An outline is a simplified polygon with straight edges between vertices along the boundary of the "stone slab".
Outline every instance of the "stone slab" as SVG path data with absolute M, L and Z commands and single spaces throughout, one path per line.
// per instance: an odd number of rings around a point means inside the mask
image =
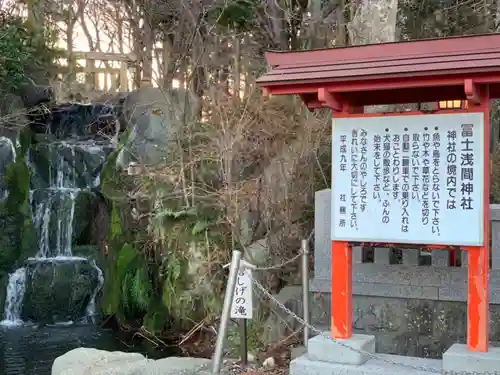
M 360 365 L 364 363 L 370 358 L 369 354 L 375 352 L 375 337 L 371 335 L 366 335 L 354 334 L 350 339 L 334 339 L 329 338 L 330 332 L 324 332 L 323 334 L 315 336 L 308 341 L 308 347 L 307 356 L 310 360 L 334 363 L 339 363 L 355 365 Z
M 418 266 L 419 264 L 420 251 L 417 249 L 405 249 L 402 253 L 403 259 L 403 264 L 405 265 L 414 266 Z
M 496 270 L 500 269 L 500 221 L 492 221 L 491 229 L 492 243 L 491 241 L 492 247 L 491 245 L 492 265 L 492 269 L 496 269 Z
M 449 266 L 449 252 L 445 250 L 433 250 L 431 253 L 432 262 L 432 266 L 445 267 Z
M 451 373 L 457 373 L 470 372 L 478 375 L 483 374 L 491 374 L 500 371 L 500 348 L 490 347 L 488 352 L 484 353 L 472 352 L 468 351 L 467 346 L 463 344 L 453 344 L 443 355 L 443 371 Z
M 56 358 L 53 364 L 51 374 L 54 375 L 197 375 L 202 371 L 209 368 L 211 361 L 207 359 L 187 357 L 170 357 L 157 360 L 151 360 L 137 353 L 111 352 L 90 348 L 78 348 L 68 352 L 61 356 Z
M 401 298 L 416 298 L 448 301 L 465 302 L 467 298 L 467 269 L 448 267 L 428 267 L 424 266 L 412 267 L 401 265 L 391 265 L 369 264 L 353 264 L 353 293 L 359 295 Z M 500 304 L 500 270 L 490 270 L 490 303 Z M 310 285 L 310 292 L 330 292 L 330 277 L 315 276 Z
M 315 255 L 314 257 L 315 275 L 322 278 L 326 277 L 330 277 L 331 253 L 331 238 L 330 234 L 331 230 L 331 190 L 328 189 L 315 192 L 315 219 L 314 226 L 315 230 L 314 241 Z M 315 250 L 319 248 L 319 252 Z
M 456 284 L 439 288 L 439 295 L 438 299 L 442 301 L 459 301 L 463 302 L 467 301 L 467 297 L 468 291 L 467 284 Z M 493 285 L 490 282 L 489 295 L 489 304 L 500 304 L 500 285 Z
M 291 350 L 291 355 L 290 355 L 292 360 L 301 356 L 305 355 L 307 352 L 307 348 L 303 346 L 296 346 L 298 347 L 293 347 Z
M 373 296 L 397 298 L 412 298 L 438 300 L 438 287 L 420 286 L 399 285 L 384 283 L 365 283 L 353 282 L 353 288 L 352 290 L 354 295 Z M 330 293 L 331 289 L 331 285 L 329 280 L 319 279 L 313 279 L 310 283 L 310 292 Z
M 440 373 L 441 369 L 441 361 L 437 360 L 389 355 L 377 355 L 377 359 L 370 359 L 361 366 L 314 361 L 306 356 L 299 357 L 291 362 L 290 367 L 289 375 L 428 375 L 434 373 Z M 415 367 L 423 368 L 418 371 Z
M 331 255 L 331 238 L 330 234 L 331 228 L 331 189 L 327 189 L 315 192 L 315 274 L 320 278 L 328 278 L 330 273 Z M 490 205 L 490 218 L 492 222 L 492 270 L 500 270 L 500 223 L 500 205 Z M 433 251 L 433 265 L 441 265 L 447 268 L 447 252 L 443 251 Z M 430 284 L 427 286 L 440 286 L 434 285 L 436 281 L 436 277 L 427 278 L 423 276 L 419 279 Z M 358 254 L 355 254 L 353 261 L 357 263 L 360 259 Z M 438 280 L 439 284 L 447 280 Z M 458 268 L 451 268 L 454 272 Z M 500 279 L 500 272 L 496 278 Z M 385 255 L 383 263 L 386 261 Z M 428 272 L 424 272 L 426 277 Z M 414 277 L 410 280 L 416 280 Z M 423 286 L 428 284 L 419 284 Z M 498 285 L 500 285 L 499 279 Z
M 390 262 L 391 249 L 387 248 L 384 248 L 378 247 L 374 249 L 374 263 L 379 264 L 383 264 L 387 265 L 391 263 Z

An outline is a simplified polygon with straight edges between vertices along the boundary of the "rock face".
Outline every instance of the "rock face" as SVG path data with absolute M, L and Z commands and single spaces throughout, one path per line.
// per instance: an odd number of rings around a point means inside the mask
M 123 115 L 121 128 L 130 127 L 130 134 L 126 143 L 127 147 L 120 154 L 117 161 L 118 166 L 126 169 L 131 162 L 152 166 L 156 165 L 167 157 L 170 144 L 176 141 L 174 133 L 186 123 L 192 121 L 197 110 L 198 106 L 194 97 L 179 91 L 166 92 L 156 88 L 143 88 L 129 94 L 125 100 L 122 111 Z
M 48 111 L 43 108 L 34 108 L 29 114 L 31 122 L 30 127 L 35 133 L 44 134 L 50 134 L 61 139 L 71 137 L 89 137 L 95 140 L 100 139 L 105 139 L 113 136 L 119 131 L 116 120 L 118 116 L 119 107 L 109 104 L 64 103 L 52 106 Z
M 297 320 L 277 307 L 275 313 L 271 314 L 264 325 L 265 328 L 262 335 L 261 340 L 267 344 L 278 342 L 294 332 L 300 329 L 301 325 Z M 301 318 L 303 315 L 302 290 L 302 286 L 287 286 L 281 290 L 279 294 L 274 297 L 287 308 L 295 313 Z
M 51 375 L 193 375 L 207 369 L 211 361 L 206 359 L 173 357 L 157 360 L 148 360 L 142 355 L 137 353 L 111 352 L 88 348 L 79 348 L 70 351 L 54 360 Z
M 4 180 L 5 173 L 8 165 L 14 161 L 16 156 L 14 146 L 12 142 L 9 138 L 1 136 L 0 139 L 0 199 L 6 199 L 7 192 Z
M 85 315 L 86 309 L 99 283 L 99 269 L 85 258 L 71 257 L 73 258 L 36 261 L 28 259 L 26 263 L 26 286 L 25 297 L 21 316 L 24 321 L 49 322 L 76 320 Z

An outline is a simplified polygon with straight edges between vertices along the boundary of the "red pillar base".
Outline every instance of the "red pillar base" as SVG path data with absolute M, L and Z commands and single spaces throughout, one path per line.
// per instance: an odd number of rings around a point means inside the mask
M 470 351 L 481 352 L 488 352 L 489 303 L 488 286 L 489 252 L 487 247 L 467 247 L 468 257 L 468 280 L 467 331 L 467 346 Z
M 332 274 L 331 281 L 331 333 L 333 338 L 348 338 L 352 337 L 352 250 L 347 242 L 337 241 L 332 241 L 332 257 L 331 270 Z

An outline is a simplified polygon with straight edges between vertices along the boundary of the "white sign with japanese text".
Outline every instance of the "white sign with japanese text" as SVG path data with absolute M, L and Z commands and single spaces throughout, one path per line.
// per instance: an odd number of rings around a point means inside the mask
M 253 315 L 253 297 L 252 270 L 248 268 L 243 268 L 239 270 L 237 275 L 237 279 L 234 290 L 234 294 L 231 309 L 231 318 L 240 319 L 252 319 Z
M 363 242 L 430 244 L 473 246 L 483 245 L 484 146 L 484 119 L 482 113 L 458 113 L 454 114 L 366 117 L 333 119 L 332 162 L 332 240 Z

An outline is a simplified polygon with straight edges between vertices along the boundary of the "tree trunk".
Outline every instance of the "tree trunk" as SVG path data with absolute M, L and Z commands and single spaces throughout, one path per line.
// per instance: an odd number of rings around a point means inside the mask
M 351 44 L 356 45 L 392 42 L 396 40 L 396 25 L 398 8 L 398 4 L 397 0 L 363 0 L 354 11 L 354 15 L 348 27 L 349 37 Z M 394 106 L 388 105 L 380 106 L 368 106 L 364 108 L 365 112 L 389 112 L 394 110 Z M 401 249 L 390 249 L 392 257 L 399 257 Z M 363 253 L 372 249 L 366 247 L 362 249 Z
M 66 35 L 66 40 L 67 62 L 68 69 L 67 82 L 70 84 L 76 80 L 75 68 L 75 64 L 73 52 L 73 34 L 75 22 L 73 21 L 73 17 L 69 17 L 67 24 Z
M 163 87 L 168 89 L 172 88 L 172 82 L 174 78 L 176 65 L 174 60 L 173 53 L 173 41 L 171 37 L 164 31 L 163 40 L 163 50 L 162 55 L 163 69 L 162 67 L 163 73 Z
M 396 40 L 396 25 L 398 9 L 398 0 L 362 0 L 356 9 L 353 17 L 348 26 L 350 44 L 356 45 L 392 42 Z
M 398 0 L 362 0 L 354 11 L 354 15 L 348 26 L 350 44 L 355 45 L 372 44 L 392 42 L 396 41 L 396 27 L 398 8 Z M 388 112 L 392 110 L 393 106 L 372 106 L 365 108 L 365 112 Z
M 233 38 L 234 40 L 234 83 L 233 94 L 236 101 L 239 101 L 240 97 L 241 83 L 241 42 L 240 37 L 236 32 Z
M 346 22 L 345 17 L 345 0 L 339 0 L 339 4 L 337 5 L 336 14 L 336 25 L 335 46 L 338 47 L 345 46 L 347 43 Z
M 151 8 L 149 0 L 145 6 L 145 10 L 143 16 L 144 20 L 141 51 L 142 69 L 142 77 L 140 87 L 152 87 L 153 63 L 153 54 L 154 34 L 152 22 Z

